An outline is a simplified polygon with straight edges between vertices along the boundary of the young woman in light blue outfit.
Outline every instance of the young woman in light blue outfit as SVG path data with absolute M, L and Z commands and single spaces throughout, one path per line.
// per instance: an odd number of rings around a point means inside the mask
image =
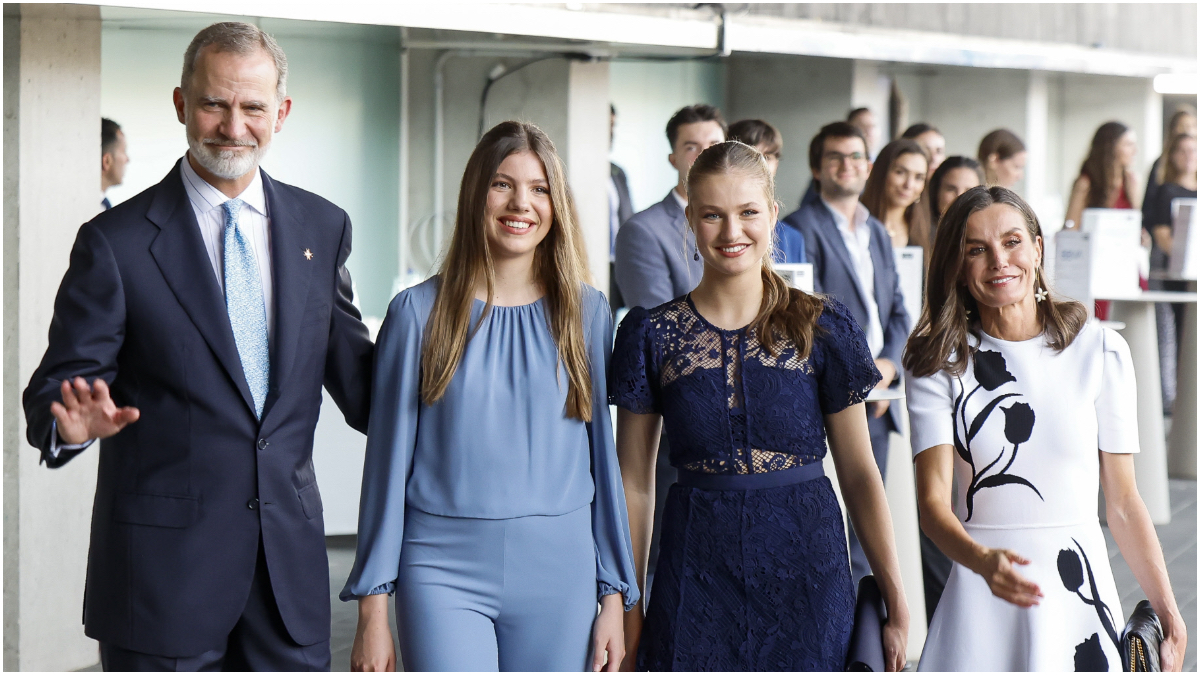
M 555 671 L 616 669 L 623 657 L 622 612 L 637 601 L 625 502 L 607 403 L 606 372 L 611 350 L 612 320 L 605 297 L 587 284 L 586 258 L 562 164 L 547 136 L 533 125 L 504 122 L 487 133 L 473 152 L 464 174 L 453 241 L 438 275 L 396 296 L 378 336 L 355 565 L 340 598 L 360 600 L 359 624 L 352 655 L 352 669 L 392 669 L 396 661 L 386 615 L 387 593 L 395 591 L 401 652 L 406 671 Z

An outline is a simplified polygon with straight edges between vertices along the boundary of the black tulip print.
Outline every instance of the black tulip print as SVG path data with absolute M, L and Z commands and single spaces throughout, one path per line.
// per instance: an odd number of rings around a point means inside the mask
M 1003 354 L 994 351 L 980 350 L 973 355 L 973 373 L 978 383 L 965 397 L 961 392 L 955 402 L 954 446 L 958 455 L 972 467 L 972 478 L 966 497 L 967 514 L 966 521 L 970 521 L 973 515 L 974 497 L 980 490 L 1007 485 L 1023 485 L 1031 489 L 1039 498 L 1044 500 L 1039 490 L 1027 479 L 1009 472 L 1021 444 L 1030 440 L 1036 417 L 1034 411 L 1027 403 L 1015 402 L 1007 408 L 1001 408 L 1005 418 L 1004 435 L 1012 445 L 1011 450 L 1003 445 L 995 459 L 981 469 L 976 468 L 971 443 L 994 411 L 1002 401 L 1021 395 L 1017 393 L 1004 393 L 991 400 L 968 423 L 966 409 L 971 397 L 981 389 L 993 391 L 1010 382 L 1016 382 L 1016 378 L 1009 372 Z M 988 474 L 1007 454 L 1007 461 L 998 471 Z M 960 436 L 959 421 L 966 436 Z
M 1116 648 L 1120 650 L 1120 642 L 1113 623 L 1113 615 L 1107 604 L 1101 601 L 1097 583 L 1085 551 L 1076 539 L 1071 539 L 1078 551 L 1074 549 L 1064 549 L 1059 552 L 1057 562 L 1060 579 L 1067 591 L 1074 593 L 1086 604 L 1094 608 L 1103 627 Z M 1084 571 L 1091 597 L 1086 596 L 1082 590 L 1085 580 Z
M 1100 643 L 1098 633 L 1094 633 L 1082 643 L 1076 646 L 1074 658 L 1074 672 L 1108 672 L 1108 662 Z
M 973 373 L 979 385 L 988 391 L 993 391 L 1007 382 L 1015 382 L 1016 378 L 1007 371 L 1006 364 L 1003 355 L 999 352 L 979 350 L 974 355 Z
M 1077 553 L 1073 550 L 1060 550 L 1057 560 L 1057 565 L 1060 577 L 1066 589 L 1071 592 L 1077 592 L 1084 582 L 1083 571 L 1083 566 Z

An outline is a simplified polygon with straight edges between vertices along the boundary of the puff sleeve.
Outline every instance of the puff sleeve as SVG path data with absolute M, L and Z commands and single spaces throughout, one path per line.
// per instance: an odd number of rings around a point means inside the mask
M 638 414 L 660 413 L 657 398 L 656 375 L 653 371 L 655 365 L 652 352 L 651 319 L 648 311 L 641 307 L 634 307 L 628 313 L 618 328 L 613 349 L 608 391 L 608 403 Z
M 1136 385 L 1132 358 L 1127 342 L 1116 331 L 1104 327 L 1102 341 L 1102 374 L 1100 390 L 1095 403 L 1098 433 L 1098 446 L 1100 450 L 1109 453 L 1126 454 L 1139 452 L 1140 448 L 1137 421 Z
M 865 335 L 845 306 L 837 300 L 829 298 L 818 321 L 818 329 L 815 333 L 814 351 L 819 351 L 815 366 L 819 389 L 819 399 L 822 415 L 834 414 L 864 401 L 869 393 L 882 379 L 867 344 Z

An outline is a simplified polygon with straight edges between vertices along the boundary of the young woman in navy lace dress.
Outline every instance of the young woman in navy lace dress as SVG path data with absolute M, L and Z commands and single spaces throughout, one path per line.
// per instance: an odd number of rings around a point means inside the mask
M 904 666 L 909 615 L 901 584 L 883 483 L 872 457 L 863 400 L 880 379 L 862 331 L 842 304 L 790 289 L 770 267 L 771 234 L 777 215 L 773 183 L 761 153 L 733 140 L 708 148 L 698 157 L 688 176 L 688 220 L 705 263 L 703 279 L 693 293 L 651 309 L 633 308 L 618 329 L 610 378 L 610 402 L 618 406 L 618 451 L 627 499 L 639 586 L 644 589 L 654 501 L 654 469 L 661 424 L 665 424 L 672 464 L 679 469 L 679 481 L 670 488 L 649 609 L 626 612 L 626 668 L 660 671 L 843 670 L 853 623 L 854 599 L 843 524 L 837 499 L 822 468 L 827 436 L 849 513 L 880 585 L 889 612 L 883 641 L 890 671 Z

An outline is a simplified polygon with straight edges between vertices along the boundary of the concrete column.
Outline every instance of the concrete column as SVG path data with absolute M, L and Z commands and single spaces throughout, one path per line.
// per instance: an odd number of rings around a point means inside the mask
M 610 219 L 607 187 L 610 176 L 608 155 L 609 147 L 609 62 L 571 61 L 568 70 L 567 113 L 567 173 L 573 194 L 580 226 L 588 252 L 588 263 L 595 286 L 607 294 L 609 289 Z
M 854 60 L 853 65 L 851 87 L 851 109 L 865 107 L 871 110 L 879 126 L 880 136 L 879 146 L 871 149 L 872 153 L 877 153 L 895 133 L 890 129 L 888 115 L 891 84 L 891 78 L 881 73 L 877 61 Z
M 95 489 L 97 451 L 86 452 L 62 469 L 51 471 L 39 465 L 37 452 L 25 443 L 25 425 L 19 395 L 44 352 L 54 301 L 78 227 L 99 212 L 100 18 L 98 6 L 23 4 L 18 17 L 5 8 L 5 148 L 4 423 L 4 669 L 37 670 L 74 670 L 97 662 L 96 643 L 84 637 L 81 616 L 92 501 Z

